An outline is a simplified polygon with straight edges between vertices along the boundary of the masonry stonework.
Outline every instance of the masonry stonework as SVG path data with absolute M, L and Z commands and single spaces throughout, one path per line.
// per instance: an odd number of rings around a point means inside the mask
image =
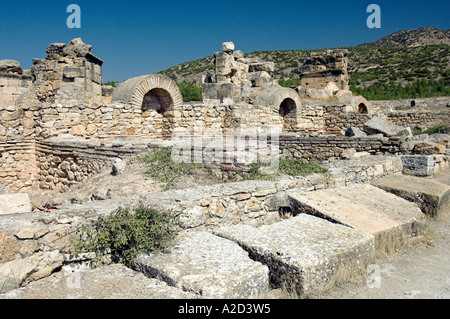
M 203 102 L 184 103 L 178 86 L 172 80 L 162 75 L 150 74 L 130 79 L 120 84 L 117 88 L 102 86 L 102 60 L 93 55 L 93 48 L 79 39 L 74 39 L 67 44 L 53 43 L 47 49 L 46 59 L 33 59 L 33 67 L 28 71 L 21 70 L 19 62 L 8 60 L 0 61 L 0 183 L 14 192 L 38 187 L 63 191 L 108 166 L 114 157 L 101 148 L 97 156 L 88 156 L 88 152 L 61 150 L 60 146 L 48 141 L 59 136 L 69 136 L 96 141 L 106 141 L 121 138 L 153 139 L 157 141 L 169 141 L 176 130 L 183 129 L 192 135 L 195 128 L 212 129 L 225 134 L 228 129 L 277 129 L 282 133 L 281 152 L 284 156 L 315 160 L 341 158 L 347 148 L 374 154 L 413 154 L 414 150 L 410 144 L 380 137 L 344 139 L 348 128 L 360 129 L 380 110 L 361 97 L 354 97 L 348 89 L 347 59 L 344 51 L 331 51 L 312 56 L 305 61 L 301 74 L 305 86 L 296 89 L 280 87 L 273 78 L 274 62 L 246 58 L 231 42 L 223 43 L 223 51 L 215 54 L 215 72 L 205 78 L 202 88 Z M 385 113 L 387 119 L 400 126 L 448 123 L 448 113 L 391 111 Z

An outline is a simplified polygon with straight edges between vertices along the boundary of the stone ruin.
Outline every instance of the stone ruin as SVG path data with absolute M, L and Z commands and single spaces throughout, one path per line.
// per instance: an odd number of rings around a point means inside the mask
M 303 61 L 303 65 L 299 67 L 298 72 L 299 72 L 300 84 L 304 89 L 325 89 L 332 83 L 334 87 L 340 90 L 349 90 L 348 57 L 348 50 L 328 50 L 321 52 L 313 52 Z
M 16 102 L 19 105 L 35 105 L 40 103 L 59 104 L 63 104 L 69 106 L 73 106 L 81 104 L 88 105 L 102 105 L 102 67 L 103 61 L 94 55 L 92 46 L 84 44 L 80 38 L 72 40 L 68 45 L 61 43 L 54 43 L 49 46 L 46 51 L 47 55 L 45 59 L 33 59 L 33 65 L 31 69 L 32 84 L 19 98 Z
M 75 38 L 68 44 L 55 43 L 48 46 L 46 59 L 34 59 L 31 71 L 22 70 L 18 61 L 0 61 L 0 195 L 5 203 L 0 208 L 0 293 L 8 292 L 50 275 L 53 271 L 73 266 L 91 259 L 88 255 L 73 259 L 71 248 L 81 217 L 94 218 L 125 204 L 133 204 L 136 198 L 119 198 L 65 206 L 54 211 L 36 207 L 40 214 L 27 214 L 32 210 L 27 192 L 45 190 L 64 192 L 114 165 L 117 174 L 120 161 L 157 147 L 164 147 L 177 128 L 192 130 L 197 123 L 220 132 L 230 129 L 280 128 L 283 132 L 279 138 L 279 151 L 283 156 L 325 163 L 331 176 L 316 175 L 269 181 L 249 181 L 149 194 L 145 199 L 148 205 L 173 209 L 179 218 L 180 230 L 196 230 L 179 243 L 174 254 L 159 256 L 143 256 L 138 262 L 143 273 L 164 274 L 164 278 L 190 292 L 191 298 L 202 294 L 207 298 L 244 298 L 266 289 L 270 281 L 280 284 L 282 278 L 296 278 L 298 292 L 306 295 L 312 291 L 319 291 L 331 281 L 341 263 L 360 266 L 364 270 L 380 240 L 378 225 L 369 222 L 382 217 L 386 222 L 385 234 L 396 236 L 398 224 L 412 236 L 423 223 L 423 217 L 418 207 L 368 184 L 387 176 L 405 174 L 428 176 L 448 169 L 448 149 L 450 140 L 445 137 L 412 136 L 410 126 L 448 123 L 448 115 L 429 112 L 390 112 L 372 115 L 377 109 L 361 97 L 354 97 L 348 89 L 346 52 L 331 51 L 309 57 L 300 69 L 301 87 L 284 89 L 273 79 L 274 63 L 246 57 L 229 42 L 223 44 L 222 52 L 215 53 L 215 71 L 203 79 L 203 102 L 185 103 L 177 84 L 165 75 L 151 74 L 129 79 L 115 88 L 102 86 L 102 60 L 94 56 L 92 47 Z M 404 216 L 402 222 L 391 227 L 393 207 L 396 214 Z M 439 202 L 450 194 L 448 189 L 439 184 Z M 302 216 L 282 221 L 285 209 Z M 360 217 L 350 221 L 344 212 L 349 209 Z M 219 169 L 228 171 L 234 168 L 230 163 L 219 163 Z M 193 256 L 193 267 L 178 268 Z M 250 251 L 259 261 L 251 260 L 242 249 Z M 314 214 L 339 222 L 330 223 Z M 206 145 L 195 145 L 202 151 Z M 173 294 L 181 296 L 173 286 Z
M 20 62 L 12 60 L 0 60 L 0 97 L 1 105 L 8 106 L 14 106 L 15 102 L 24 91 L 31 85 L 32 81 L 31 71 L 24 71 L 20 66 Z
M 0 149 L 2 153 L 0 160 L 0 183 L 12 191 L 28 190 L 34 187 L 64 190 L 96 172 L 105 165 L 92 165 L 93 159 L 84 160 L 80 170 L 72 150 L 68 154 L 55 151 L 56 144 L 47 140 L 64 136 L 71 136 L 78 139 L 108 141 L 120 138 L 150 139 L 161 142 L 170 140 L 177 129 L 185 129 L 192 133 L 195 126 L 224 132 L 229 129 L 279 129 L 282 133 L 280 141 L 281 153 L 287 156 L 319 161 L 344 157 L 346 147 L 376 155 L 389 153 L 411 155 L 419 150 L 412 141 L 399 141 L 396 136 L 368 135 L 362 131 L 377 109 L 362 97 L 354 96 L 348 89 L 347 52 L 339 50 L 327 51 L 307 57 L 299 73 L 302 85 L 296 88 L 281 87 L 273 77 L 275 63 L 255 58 L 247 58 L 230 42 L 223 43 L 222 52 L 215 52 L 215 71 L 204 78 L 202 86 L 203 102 L 185 103 L 177 84 L 168 77 L 158 74 L 150 74 L 126 80 L 115 88 L 102 85 L 102 60 L 94 55 L 92 46 L 86 44 L 80 39 L 75 39 L 66 44 L 56 42 L 47 47 L 45 59 L 33 59 L 32 70 L 23 70 L 18 62 L 9 60 L 0 61 L 0 84 L 1 88 L 0 113 Z M 440 123 L 446 123 L 446 117 L 436 113 L 424 112 L 419 114 L 387 112 L 384 119 L 402 127 Z M 337 139 L 345 136 L 353 137 L 352 142 L 345 144 Z M 441 154 L 445 153 L 442 148 L 434 147 Z M 75 171 L 63 168 L 78 167 Z

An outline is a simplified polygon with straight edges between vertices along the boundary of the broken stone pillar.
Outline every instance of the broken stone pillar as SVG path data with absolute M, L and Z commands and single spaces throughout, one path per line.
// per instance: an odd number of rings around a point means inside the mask
M 68 106 L 74 106 L 79 104 L 92 105 L 100 105 L 102 102 L 102 60 L 93 55 L 92 46 L 86 44 L 79 38 L 72 40 L 68 45 L 61 43 L 54 43 L 48 46 L 46 51 L 47 55 L 45 59 L 33 59 L 33 65 L 31 69 L 31 74 L 33 83 L 31 87 L 21 95 L 16 104 L 19 106 L 24 105 L 31 105 L 40 103 L 61 104 Z
M 220 100 L 220 104 L 225 102 L 229 104 L 235 102 L 253 100 L 257 94 L 253 88 L 257 91 L 270 87 L 279 87 L 277 81 L 273 80 L 273 73 L 275 69 L 275 62 L 267 62 L 257 58 L 245 58 L 242 51 L 236 50 L 233 42 L 223 42 L 223 52 L 214 52 L 215 75 L 206 77 L 203 84 L 203 90 L 202 92 L 204 101 Z
M 304 60 L 302 67 L 301 65 L 298 70 L 300 79 L 300 85 L 306 89 L 325 89 L 330 83 L 334 83 L 339 90 L 349 90 L 348 58 L 348 50 L 329 50 L 321 52 L 314 52 Z
M 19 97 L 31 84 L 31 77 L 29 71 L 24 71 L 20 66 L 20 62 L 12 60 L 0 60 L 0 106 L 13 106 L 15 102 Z

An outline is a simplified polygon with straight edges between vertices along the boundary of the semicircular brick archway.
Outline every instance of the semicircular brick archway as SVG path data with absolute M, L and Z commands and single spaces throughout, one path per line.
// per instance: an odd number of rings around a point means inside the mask
M 283 130 L 286 132 L 295 132 L 299 130 L 300 118 L 302 111 L 301 101 L 299 95 L 295 90 L 288 88 L 269 88 L 262 91 L 256 98 L 254 102 L 255 105 L 274 107 L 274 112 L 279 114 L 283 121 Z
M 168 77 L 157 74 L 152 74 L 130 79 L 120 84 L 114 91 L 112 98 L 112 103 L 122 103 L 129 104 L 136 113 L 146 114 L 145 121 L 152 126 L 155 138 L 170 139 L 177 121 L 176 114 L 183 102 L 182 95 L 176 83 Z M 147 114 L 153 114 L 150 116 Z
M 166 76 L 157 74 L 152 74 L 130 79 L 120 84 L 115 90 L 112 98 L 112 102 L 122 102 L 130 104 L 136 108 L 144 108 L 149 107 L 149 103 L 157 103 L 159 101 L 166 109 L 175 107 L 181 105 L 183 101 L 182 95 L 176 83 Z
M 352 108 L 355 113 L 364 114 L 373 114 L 373 109 L 371 103 L 367 101 L 364 97 L 360 96 L 355 96 L 353 99 L 352 104 Z

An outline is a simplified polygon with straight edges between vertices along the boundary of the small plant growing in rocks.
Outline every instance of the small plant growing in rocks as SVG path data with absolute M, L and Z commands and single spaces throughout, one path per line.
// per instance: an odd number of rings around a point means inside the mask
M 285 158 L 281 158 L 279 164 L 279 173 L 294 176 L 307 176 L 315 173 L 324 174 L 328 174 L 328 169 L 325 168 L 313 162 L 307 162 L 295 159 Z
M 141 203 L 134 207 L 118 208 L 109 215 L 100 217 L 95 221 L 84 225 L 80 229 L 82 239 L 75 246 L 75 254 L 78 255 L 83 252 L 94 252 L 97 256 L 93 259 L 93 263 L 100 261 L 104 256 L 111 254 L 113 262 L 121 262 L 128 266 L 133 266 L 134 258 L 138 255 L 145 252 L 157 253 L 166 251 L 173 245 L 176 237 L 176 218 L 172 213 L 158 210 L 147 207 Z
M 306 176 L 317 173 L 320 174 L 328 174 L 329 170 L 323 167 L 318 164 L 311 162 L 307 162 L 296 159 L 280 158 L 279 161 L 279 167 L 278 171 L 275 175 L 265 174 L 261 173 L 261 168 L 266 166 L 259 161 L 250 165 L 250 170 L 248 179 L 257 180 L 275 180 L 277 175 L 302 176 Z
M 172 159 L 172 153 L 171 149 L 159 149 L 137 158 L 137 160 L 143 163 L 148 165 L 148 167 L 144 174 L 145 174 L 158 181 L 165 183 L 165 191 L 173 187 L 177 180 L 182 176 L 191 172 L 196 169 L 200 169 L 202 166 L 198 164 L 190 163 L 175 163 Z

